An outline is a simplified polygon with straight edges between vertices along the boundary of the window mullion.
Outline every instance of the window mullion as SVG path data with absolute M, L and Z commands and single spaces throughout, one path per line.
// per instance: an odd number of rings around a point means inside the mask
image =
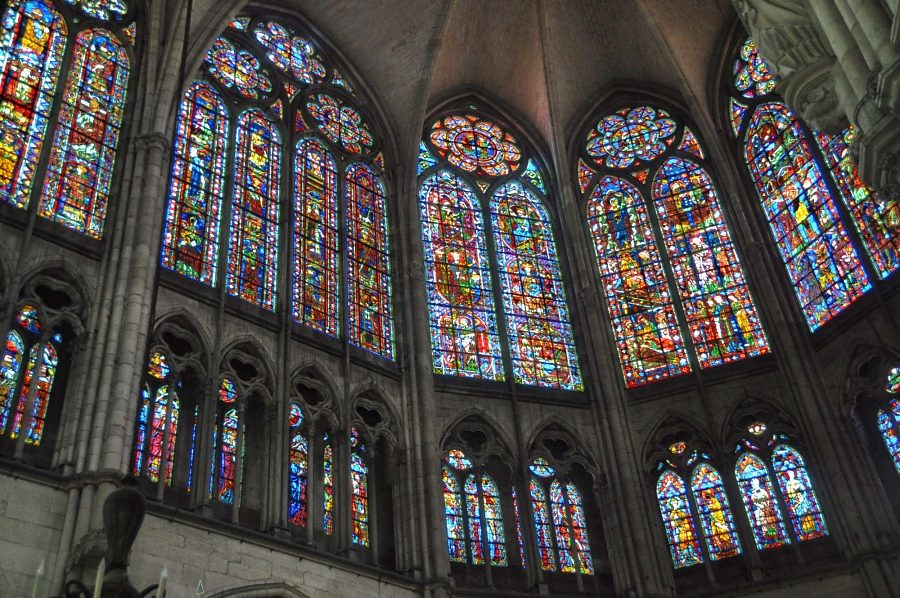
M 652 193 L 652 182 L 662 166 L 659 166 L 638 189 L 645 204 L 646 212 L 657 248 L 661 264 L 667 283 L 671 304 L 673 308 L 686 352 L 693 372 L 698 376 L 701 370 L 700 364 L 696 354 L 696 350 L 684 310 L 682 299 L 674 272 L 671 263 L 671 257 L 661 231 L 661 227 Z M 658 160 L 662 165 L 668 157 L 668 152 Z

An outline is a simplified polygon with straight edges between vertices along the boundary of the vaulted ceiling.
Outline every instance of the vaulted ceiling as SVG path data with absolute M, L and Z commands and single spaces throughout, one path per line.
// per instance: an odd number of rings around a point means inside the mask
M 299 15 L 328 40 L 355 70 L 384 114 L 402 151 L 413 151 L 425 114 L 440 102 L 460 92 L 475 91 L 500 103 L 539 135 L 548 148 L 571 135 L 582 118 L 600 98 L 617 89 L 638 88 L 672 98 L 694 110 L 707 104 L 707 91 L 724 37 L 736 19 L 729 0 L 277 0 L 266 5 Z M 198 57 L 225 25 L 247 3 L 240 1 L 195 0 L 192 17 L 191 56 Z

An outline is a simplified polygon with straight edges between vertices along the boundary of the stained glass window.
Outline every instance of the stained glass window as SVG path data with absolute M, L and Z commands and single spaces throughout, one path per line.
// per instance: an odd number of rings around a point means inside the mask
M 541 569 L 548 571 L 556 571 L 556 564 L 552 536 L 552 527 L 546 493 L 543 485 L 539 480 L 532 478 L 529 485 L 533 517 L 537 541 L 538 556 L 541 561 Z
M 499 487 L 487 473 L 478 474 L 470 460 L 458 448 L 447 452 L 442 469 L 446 525 L 448 537 L 448 551 L 452 561 L 480 565 L 486 561 L 492 566 L 508 566 Z
M 74 42 L 73 59 L 62 100 L 58 125 L 49 160 L 48 172 L 39 208 L 39 214 L 99 240 L 102 234 L 124 107 L 130 68 L 128 56 L 124 46 L 111 32 L 101 29 L 88 29 L 79 33 Z
M 172 484 L 172 470 L 174 462 L 176 433 L 180 405 L 177 396 L 171 391 L 167 385 L 162 385 L 157 391 L 152 412 L 152 418 L 149 428 L 149 444 L 146 467 L 146 475 L 153 482 L 159 481 L 162 456 L 166 454 L 166 466 L 165 479 L 167 486 Z M 166 443 L 168 439 L 168 446 L 166 451 Z
M 863 184 L 858 175 L 857 165 L 849 151 L 855 137 L 855 131 L 851 128 L 845 129 L 841 135 L 830 136 L 819 133 L 816 137 L 834 179 L 839 187 L 840 194 L 850 212 L 853 221 L 879 277 L 886 278 L 900 267 L 900 203 L 886 199 Z
M 779 444 L 772 449 L 772 465 L 787 508 L 791 523 L 797 538 L 802 542 L 827 535 L 828 531 L 814 490 L 802 457 L 794 448 L 784 444 Z
M 666 532 L 670 551 L 675 568 L 688 567 L 703 562 L 703 557 L 694 522 L 694 518 L 684 480 L 671 470 L 665 470 L 657 482 L 656 493 L 661 515 Z
M 86 14 L 101 20 L 108 20 L 113 19 L 120 20 L 128 11 L 128 3 L 123 0 L 65 0 L 70 5 L 77 6 Z
M 288 28 L 276 22 L 269 22 L 264 25 L 258 25 L 254 32 L 254 36 L 267 50 L 266 57 L 281 71 L 289 74 L 295 79 L 306 84 L 312 84 L 322 78 L 325 74 L 325 68 L 312 43 L 296 34 Z
M 227 287 L 229 293 L 269 310 L 274 309 L 277 260 L 279 177 L 281 145 L 279 132 L 261 110 L 253 108 L 243 112 L 237 119 L 234 170 L 234 192 L 232 204 L 231 235 L 228 260 Z
M 691 482 L 691 487 L 694 499 L 699 515 L 702 530 L 710 559 L 714 561 L 740 554 L 741 548 L 722 478 L 717 470 L 707 463 L 700 463 L 694 470 Z
M 319 94 L 307 101 L 307 109 L 318 124 L 319 130 L 333 143 L 337 144 L 341 149 L 350 154 L 359 154 L 368 152 L 374 143 L 374 139 L 367 125 L 358 111 L 348 104 L 337 98 L 327 94 Z
M 33 344 L 31 348 L 26 368 L 24 372 L 18 404 L 15 413 L 10 434 L 11 438 L 16 438 L 21 432 L 23 421 L 28 405 L 30 390 L 34 373 L 37 372 L 37 382 L 29 419 L 30 423 L 25 438 L 26 444 L 38 446 L 41 441 L 52 388 L 58 363 L 58 357 L 53 344 L 49 342 Z M 40 349 L 40 357 L 37 356 Z
M 900 399 L 892 398 L 888 403 L 886 408 L 879 409 L 877 413 L 877 421 L 878 427 L 895 468 L 900 474 Z M 3 358 L 6 359 L 6 353 Z M 0 386 L 0 390 L 4 387 Z
M 776 501 L 768 468 L 759 457 L 746 451 L 738 459 L 735 469 L 735 474 L 749 522 L 753 532 L 756 545 L 759 550 L 781 547 L 791 542 L 785 529 L 781 510 Z
M 854 134 L 851 128 L 836 136 L 811 133 L 793 112 L 778 99 L 772 74 L 751 40 L 747 39 L 740 45 L 733 67 L 733 94 L 741 100 L 730 98 L 729 112 L 735 134 L 744 144 L 743 154 L 774 237 L 810 329 L 815 331 L 870 289 L 873 285 L 845 223 L 848 218 L 857 230 L 878 278 L 886 278 L 900 266 L 900 237 L 897 227 L 900 216 L 897 204 L 880 197 L 862 184 L 848 147 Z
M 423 224 L 428 295 L 432 342 L 433 364 L 435 373 L 504 380 L 488 259 L 485 243 L 484 228 L 479 202 L 471 188 L 458 177 L 442 170 L 426 180 L 419 189 L 420 212 Z
M 352 538 L 353 543 L 368 547 L 369 543 L 368 482 L 368 476 L 369 470 L 365 444 L 356 428 L 352 428 L 350 438 L 351 459 L 350 463 Z
M 871 285 L 839 215 L 824 178 L 824 170 L 813 156 L 809 142 L 793 112 L 780 102 L 770 102 L 757 108 L 746 129 L 745 158 L 774 236 L 810 329 L 815 330 L 860 297 Z
M 237 391 L 233 381 L 226 377 L 221 382 L 219 392 L 219 406 L 216 421 L 216 428 L 213 434 L 213 455 L 210 474 L 210 493 L 218 500 L 227 504 L 232 504 L 234 500 L 234 487 L 236 476 L 238 435 L 241 427 L 237 409 L 234 405 L 237 395 Z M 217 470 L 218 482 L 213 495 L 213 473 Z
M 49 122 L 49 116 L 67 40 L 67 26 L 59 12 L 47 0 L 13 0 L 4 13 L 0 45 L 0 158 L 0 200 L 21 209 L 27 207 L 33 185 L 36 168 Z
M 692 355 L 702 369 L 768 353 L 768 343 L 751 296 L 723 214 L 716 189 L 704 161 L 705 154 L 695 133 L 659 107 L 640 106 L 624 108 L 602 119 L 588 134 L 579 163 L 579 184 L 582 190 L 592 189 L 587 199 L 587 216 L 626 386 L 633 387 L 690 372 Z M 630 174 L 639 185 L 625 179 Z M 600 171 L 587 167 L 591 161 Z
M 392 299 L 386 210 L 383 186 L 374 171 L 366 165 L 359 163 L 347 167 L 345 181 L 348 235 L 348 321 L 350 343 L 386 358 L 393 359 Z
M 302 526 L 306 525 L 307 517 L 307 488 L 308 446 L 306 437 L 301 429 L 303 422 L 302 412 L 300 406 L 296 404 L 291 404 L 289 415 L 290 441 L 289 470 L 289 495 L 288 518 L 291 525 Z
M 595 249 L 624 377 L 628 387 L 663 379 L 690 371 L 687 357 L 658 249 L 650 225 L 644 200 L 636 187 L 621 178 L 606 176 L 598 183 L 587 204 L 588 221 Z
M 2 360 L 0 364 L 0 435 L 5 434 L 10 413 L 13 407 L 15 393 L 25 349 L 25 343 L 19 332 L 12 330 L 7 334 Z
M 229 294 L 274 312 L 281 297 L 289 301 L 293 322 L 334 338 L 346 335 L 347 342 L 391 361 L 394 355 L 386 191 L 384 185 L 385 156 L 373 127 L 353 96 L 351 84 L 341 75 L 328 52 L 301 25 L 240 15 L 230 22 L 227 32 L 211 44 L 199 79 L 192 83 L 179 109 L 161 262 L 165 267 L 213 287 L 224 283 Z M 289 288 L 279 289 L 279 230 L 284 219 L 290 221 Z M 220 211 L 225 213 L 228 252 L 225 276 L 218 276 Z M 233 183 L 232 206 L 222 205 L 227 176 Z M 282 201 L 289 211 L 279 207 L 282 180 L 293 194 L 292 200 Z
M 337 186 L 335 162 L 328 151 L 315 138 L 298 142 L 295 152 L 294 181 L 295 220 L 294 228 L 293 319 L 332 336 L 338 335 L 339 309 L 339 237 L 337 215 Z
M 270 93 L 273 89 L 270 77 L 262 68 L 257 58 L 250 52 L 237 46 L 229 40 L 223 37 L 219 37 L 214 42 L 207 54 L 205 63 L 211 75 L 220 83 L 227 88 L 231 89 L 248 99 L 257 99 Z
M 676 123 L 667 112 L 647 106 L 632 108 L 626 108 L 604 118 L 592 129 L 588 136 L 586 151 L 598 166 L 606 166 L 612 168 L 626 168 L 650 162 L 662 155 L 675 140 Z
M 448 541 L 448 550 L 451 561 L 462 563 L 467 562 L 467 550 L 463 499 L 460 484 L 455 474 L 445 465 L 442 469 L 442 476 L 446 526 Z
M 0 200 L 18 208 L 28 208 L 34 186 L 42 190 L 37 208 L 38 215 L 99 240 L 102 234 L 130 72 L 129 57 L 124 44 L 134 42 L 127 32 L 134 23 L 121 28 L 115 22 L 112 29 L 90 28 L 81 30 L 69 40 L 67 18 L 76 25 L 80 16 L 63 17 L 50 0 L 13 0 L 4 11 L 0 35 Z M 65 0 L 95 19 L 122 21 L 129 9 L 124 1 Z M 37 165 L 41 158 L 46 135 L 52 131 L 54 136 L 52 143 L 46 143 L 48 152 L 46 176 L 42 186 L 35 179 Z M 62 88 L 57 90 L 62 62 L 69 64 Z M 58 119 L 51 129 L 50 113 L 58 110 Z
M 433 126 L 430 138 L 442 157 L 458 168 L 468 173 L 487 176 L 503 176 L 517 170 L 522 157 L 521 151 L 514 137 L 496 124 L 473 115 L 456 115 L 437 121 Z
M 207 285 L 215 284 L 218 248 L 219 217 L 224 191 L 224 167 L 229 125 L 227 108 L 218 93 L 206 83 L 195 82 L 185 93 L 179 107 L 166 214 L 161 265 Z
M 891 394 L 900 394 L 900 366 L 891 369 L 888 374 L 885 390 Z
M 333 462 L 333 447 L 329 435 L 325 434 L 323 440 L 323 527 L 323 531 L 328 535 L 332 535 L 334 523 L 333 517 L 334 505 L 334 481 L 332 468 Z
M 768 353 L 768 345 L 723 216 L 715 189 L 709 176 L 703 168 L 687 159 L 676 157 L 667 160 L 659 169 L 653 183 L 652 193 L 658 219 L 692 340 L 701 367 L 708 367 Z
M 13 328 L 8 332 L 0 361 L 0 435 L 7 433 L 14 439 L 20 436 L 24 422 L 28 429 L 24 439 L 26 445 L 38 446 L 42 442 L 45 421 L 49 407 L 53 386 L 59 361 L 57 350 L 62 338 L 59 332 L 46 341 L 40 338 L 42 327 L 36 307 L 24 304 L 15 314 Z M 32 390 L 32 378 L 37 375 L 37 383 Z
M 504 307 L 506 312 L 508 336 L 515 380 L 519 383 L 577 390 L 583 389 L 567 307 L 565 291 L 560 275 L 559 263 L 548 213 L 536 196 L 519 182 L 514 181 L 506 184 L 494 193 L 490 204 L 491 218 Z
M 536 161 L 527 157 L 515 138 L 497 123 L 472 114 L 458 114 L 436 119 L 419 148 L 419 175 L 440 165 L 441 171 L 423 176 L 419 188 L 420 215 L 423 229 L 434 373 L 501 381 L 512 377 L 515 383 L 581 391 L 583 387 L 550 216 L 544 204 L 545 176 Z M 500 345 L 500 321 L 495 310 L 495 302 L 503 305 L 507 348 Z M 490 194 L 486 194 L 491 184 L 481 177 L 504 177 Z M 510 371 L 506 373 L 502 355 L 508 350 Z M 492 288 L 495 268 L 499 288 Z
M 567 573 L 593 574 L 594 570 L 586 521 L 581 495 L 572 482 L 563 482 L 555 477 L 557 472 L 542 458 L 536 458 L 529 467 L 533 475 L 530 482 L 531 503 L 537 541 L 537 547 L 542 569 Z
M 516 531 L 516 535 L 519 553 L 519 562 L 522 567 L 527 567 L 527 560 L 524 541 L 524 537 L 518 499 L 517 490 L 516 486 L 513 484 L 512 489 L 513 510 L 515 521 Z

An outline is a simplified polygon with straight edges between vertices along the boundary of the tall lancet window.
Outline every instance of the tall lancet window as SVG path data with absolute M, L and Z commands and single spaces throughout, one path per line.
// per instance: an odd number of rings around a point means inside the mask
M 733 129 L 768 223 L 810 330 L 815 331 L 858 299 L 880 279 L 886 279 L 900 267 L 900 208 L 896 201 L 876 195 L 860 181 L 849 148 L 855 134 L 851 128 L 836 137 L 812 132 L 776 93 L 776 81 L 751 39 L 740 42 L 733 62 L 728 113 Z M 867 253 L 868 263 L 860 256 Z
M 566 390 L 583 390 L 583 385 L 554 234 L 553 218 L 547 206 L 549 191 L 545 172 L 517 139 L 503 126 L 480 115 L 474 107 L 437 118 L 426 132 L 418 158 L 420 215 L 423 232 L 434 373 L 444 375 L 500 381 L 511 380 L 518 384 Z
M 366 443 L 356 427 L 352 427 L 350 435 L 350 452 L 351 510 L 352 538 L 353 544 L 369 547 L 369 462 Z
M 388 217 L 390 192 L 385 177 L 385 160 L 368 101 L 345 76 L 330 52 L 299 26 L 281 19 L 247 15 L 237 17 L 209 48 L 198 78 L 189 84 L 179 104 L 160 262 L 163 267 L 209 287 L 225 288 L 228 294 L 273 313 L 285 301 L 298 330 L 306 329 L 389 360 L 394 360 L 393 308 Z
M 150 357 L 141 396 L 135 440 L 132 473 L 135 477 L 146 476 L 150 481 L 158 482 L 165 462 L 165 485 L 171 485 L 175 456 L 180 404 L 177 394 L 179 383 L 164 353 L 153 351 Z
M 895 367 L 890 370 L 885 388 L 888 397 L 887 404 L 878 409 L 877 416 L 877 426 L 895 468 L 900 474 L 900 367 Z
M 241 431 L 241 425 L 237 403 L 238 391 L 233 381 L 229 377 L 224 377 L 219 386 L 215 427 L 213 438 L 211 468 L 209 482 L 210 495 L 214 499 L 226 504 L 233 504 L 237 466 L 239 461 L 238 454 L 239 435 Z
M 711 461 L 710 455 L 700 449 L 690 447 L 686 441 L 678 441 L 667 447 L 665 457 L 657 464 L 656 496 L 674 567 L 678 568 L 689 567 L 708 560 L 715 561 L 741 554 L 741 548 L 723 478 Z
M 826 536 L 828 532 L 815 490 L 804 460 L 785 434 L 772 432 L 764 421 L 749 424 L 746 434 L 737 445 L 737 459 L 735 465 L 735 476 L 742 496 L 747 517 L 753 531 L 756 547 L 760 550 L 780 547 L 795 541 L 808 541 Z
M 14 0 L 8 3 L 0 23 L 0 202 L 24 209 L 37 209 L 38 215 L 92 238 L 102 238 L 115 167 L 131 69 L 136 30 L 130 6 L 122 0 L 110 3 L 68 0 L 63 11 L 53 0 Z M 40 166 L 45 155 L 46 166 Z
M 445 513 L 450 561 L 480 565 L 487 563 L 493 566 L 507 566 L 508 562 L 499 488 L 493 478 L 480 466 L 476 467 L 461 450 L 453 449 L 446 454 L 442 466 Z
M 46 322 L 42 322 L 36 307 L 29 304 L 21 305 L 15 316 L 6 338 L 4 351 L 0 360 L 0 437 L 6 436 L 14 440 L 23 435 L 25 444 L 35 446 L 41 444 L 59 362 L 59 349 L 64 337 L 58 332 L 47 334 Z
M 308 485 L 309 447 L 306 436 L 302 428 L 303 424 L 303 414 L 300 405 L 292 403 L 289 409 L 289 488 L 288 518 L 290 523 L 297 526 L 305 526 L 308 518 Z
M 573 482 L 561 479 L 555 468 L 542 457 L 536 457 L 530 466 L 531 478 L 529 485 L 533 520 L 537 538 L 537 551 L 541 567 L 544 571 L 556 571 L 568 573 L 594 574 L 594 568 L 583 502 L 580 492 Z
M 587 220 L 626 386 L 634 387 L 687 373 L 693 368 L 705 369 L 769 353 L 769 346 L 734 245 L 716 185 L 697 134 L 663 109 L 645 105 L 622 108 L 598 120 L 587 134 L 578 159 L 578 181 L 585 203 Z

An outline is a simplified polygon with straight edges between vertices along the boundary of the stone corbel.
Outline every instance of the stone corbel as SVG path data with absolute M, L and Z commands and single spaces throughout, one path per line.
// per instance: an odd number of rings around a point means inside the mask
M 846 115 L 840 105 L 835 88 L 835 79 L 832 72 L 836 59 L 829 45 L 822 40 L 802 0 L 732 0 L 743 23 L 778 81 L 777 90 L 791 107 L 814 129 L 833 134 L 841 132 L 849 123 Z

